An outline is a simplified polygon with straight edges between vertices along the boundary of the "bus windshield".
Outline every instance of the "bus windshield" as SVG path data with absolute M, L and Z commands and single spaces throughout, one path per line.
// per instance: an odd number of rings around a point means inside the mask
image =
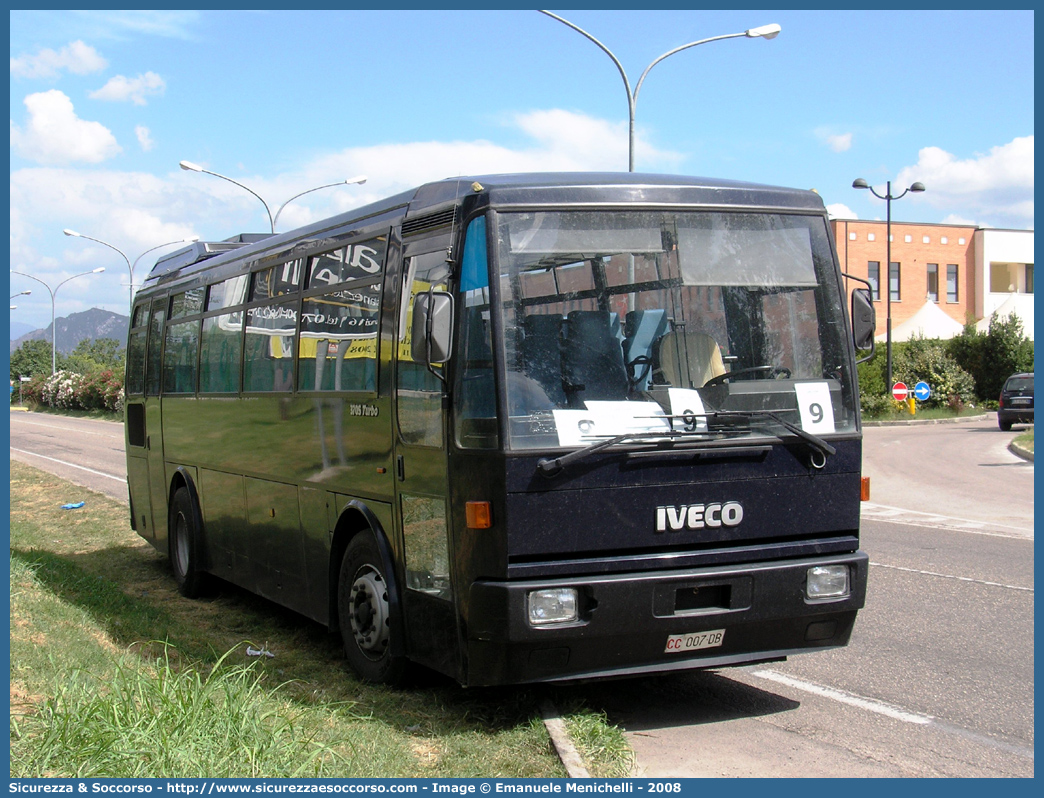
M 512 449 L 575 447 L 630 433 L 642 439 L 684 431 L 701 440 L 779 437 L 763 419 L 774 417 L 818 436 L 855 430 L 856 412 L 841 293 L 823 217 L 765 212 L 572 210 L 497 214 L 497 256 L 504 335 L 500 345 L 507 402 L 506 445 Z

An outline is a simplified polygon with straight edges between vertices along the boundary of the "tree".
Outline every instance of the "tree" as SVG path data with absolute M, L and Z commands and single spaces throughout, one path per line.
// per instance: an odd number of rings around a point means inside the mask
M 962 334 L 949 342 L 948 353 L 974 378 L 976 392 L 981 399 L 996 399 L 1006 378 L 1014 373 L 1032 371 L 1034 367 L 1034 343 L 1024 335 L 1022 321 L 1013 313 L 1005 318 L 991 320 L 987 334 L 979 333 L 973 325 L 968 325 Z
M 52 350 L 50 342 L 46 340 L 27 340 L 17 349 L 11 353 L 10 362 L 10 376 L 11 380 L 17 380 L 22 376 L 32 377 L 50 375 L 52 370 Z M 61 353 L 57 353 L 56 364 L 58 369 L 62 369 L 65 364 L 65 358 Z
M 107 338 L 101 338 L 93 340 L 87 339 L 82 340 L 68 357 L 66 368 L 79 374 L 89 374 L 105 370 L 109 370 L 119 373 L 123 373 L 125 361 L 125 353 L 120 342 L 115 339 Z

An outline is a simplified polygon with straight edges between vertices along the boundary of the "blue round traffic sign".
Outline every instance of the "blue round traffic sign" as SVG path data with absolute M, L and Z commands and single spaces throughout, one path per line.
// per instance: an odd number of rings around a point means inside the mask
M 920 381 L 914 387 L 913 392 L 916 399 L 920 401 L 925 401 L 930 398 L 931 394 L 930 386 L 925 381 Z

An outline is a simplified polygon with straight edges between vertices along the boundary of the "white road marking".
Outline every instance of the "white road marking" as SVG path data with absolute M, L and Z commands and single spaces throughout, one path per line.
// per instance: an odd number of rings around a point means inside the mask
M 985 585 L 1005 588 L 1019 591 L 1034 592 L 1034 588 L 1021 586 L 1017 586 L 966 577 L 921 570 L 874 562 L 870 562 L 872 566 L 891 569 L 935 577 L 945 578 Z
M 88 472 L 97 475 L 125 483 L 127 483 L 126 479 L 65 461 L 28 451 L 10 447 L 11 451 L 43 459 Z
M 933 717 L 909 711 L 883 702 L 798 679 L 770 670 L 753 671 L 754 676 L 779 683 L 799 690 L 853 706 L 905 722 L 920 725 L 932 724 Z
M 938 514 L 921 512 L 866 502 L 861 505 L 860 517 L 875 520 L 885 520 L 896 523 L 934 528 L 942 528 L 987 535 L 1025 538 L 1025 533 L 1033 533 L 1033 527 L 1021 527 L 1004 524 L 951 517 Z M 1017 535 L 1009 535 L 993 530 L 1009 530 L 1023 534 Z

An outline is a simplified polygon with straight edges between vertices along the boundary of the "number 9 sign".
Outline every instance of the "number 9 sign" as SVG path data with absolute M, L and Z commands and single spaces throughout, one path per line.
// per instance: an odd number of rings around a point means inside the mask
M 795 387 L 800 414 L 801 426 L 805 431 L 815 434 L 830 433 L 835 431 L 832 403 L 828 384 L 824 382 L 815 383 L 797 383 Z

